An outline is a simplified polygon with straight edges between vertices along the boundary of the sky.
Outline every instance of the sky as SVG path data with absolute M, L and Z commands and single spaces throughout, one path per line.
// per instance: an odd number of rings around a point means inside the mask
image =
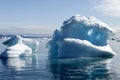
M 54 29 L 61 27 L 64 20 L 68 19 L 72 16 L 78 14 L 79 14 L 82 16 L 87 16 L 85 17 L 93 16 L 108 24 L 109 25 L 114 28 L 119 28 L 120 26 L 120 0 L 0 0 L 0 33 L 10 32 L 31 33 L 52 33 Z

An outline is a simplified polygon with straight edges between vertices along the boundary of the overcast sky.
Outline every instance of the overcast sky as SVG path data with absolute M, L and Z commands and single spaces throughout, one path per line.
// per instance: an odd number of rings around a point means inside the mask
M 50 33 L 56 28 L 60 28 L 58 27 L 62 26 L 63 21 L 67 19 L 76 14 L 80 14 L 82 16 L 94 16 L 102 21 L 106 23 L 112 27 L 116 27 L 119 28 L 120 26 L 120 0 L 0 0 L 0 28 L 1 32 L 2 32 L 6 31 L 2 29 L 6 29 L 7 32 L 9 32 L 9 30 L 16 30 L 22 29 L 20 30 L 21 32 L 23 27 L 24 29 L 23 33 L 24 31 L 25 33 L 28 27 L 29 29 L 28 33 L 29 32 L 31 32 L 30 28 L 33 29 L 34 27 L 34 31 L 37 33 L 41 33 L 46 32 Z M 36 31 L 35 29 L 36 27 Z M 39 28 L 41 29 L 38 29 Z

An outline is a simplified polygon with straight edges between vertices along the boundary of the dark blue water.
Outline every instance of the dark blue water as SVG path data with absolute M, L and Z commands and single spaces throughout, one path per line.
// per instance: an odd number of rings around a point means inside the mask
M 31 57 L 17 58 L 7 58 L 9 59 L 4 58 L 0 59 L 0 80 L 119 80 L 120 78 L 120 67 L 119 69 L 120 63 L 120 54 L 119 47 L 120 43 L 116 42 L 110 41 L 110 43 L 114 51 L 118 53 L 117 54 L 114 58 L 109 59 L 91 58 L 82 58 L 70 59 L 50 60 L 47 58 L 48 54 L 48 52 L 46 48 L 45 47 L 47 41 L 41 41 L 39 46 L 39 50 L 35 53 L 32 54 L 35 54 Z M 1 47 L 0 51 L 1 50 L 3 46 L 0 43 Z

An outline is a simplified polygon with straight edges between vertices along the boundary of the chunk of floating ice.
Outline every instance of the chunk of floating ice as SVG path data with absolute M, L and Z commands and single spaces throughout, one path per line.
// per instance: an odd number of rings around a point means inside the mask
M 50 51 L 49 57 L 52 58 L 67 58 L 84 57 L 113 57 L 115 54 L 107 43 L 107 41 L 108 37 L 114 34 L 114 30 L 112 29 L 106 24 L 102 22 L 94 17 L 88 17 L 90 18 L 84 17 L 83 17 L 76 15 L 67 20 L 63 22 L 63 25 L 60 30 L 55 30 L 52 40 L 51 39 L 48 43 L 49 53 Z
M 23 43 L 22 41 L 22 37 L 18 35 L 15 35 L 15 36 L 11 38 L 3 43 L 4 44 L 8 46 L 6 50 L 2 53 L 1 53 L 0 57 L 16 57 L 25 56 L 29 56 L 33 53 L 32 52 L 31 48 L 30 48 Z
M 38 46 L 39 48 L 40 41 L 36 39 L 26 38 L 28 39 L 24 38 L 23 39 L 23 43 L 24 43 L 33 50 L 31 51 L 33 52 L 37 52 L 38 50 Z

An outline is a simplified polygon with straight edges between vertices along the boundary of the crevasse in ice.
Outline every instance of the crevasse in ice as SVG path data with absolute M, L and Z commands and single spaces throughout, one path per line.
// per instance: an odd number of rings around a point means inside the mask
M 32 52 L 31 48 L 30 48 L 26 45 L 23 43 L 22 38 L 21 36 L 17 35 L 16 35 L 12 37 L 11 38 L 4 42 L 3 43 L 4 45 L 8 45 L 7 46 L 6 50 L 2 53 L 1 53 L 0 57 L 14 57 L 27 56 L 31 56 Z
M 54 31 L 52 39 L 48 42 L 47 46 L 49 49 L 50 55 L 49 53 L 49 58 L 68 58 L 85 57 L 111 57 L 115 55 L 115 54 L 107 43 L 107 41 L 108 37 L 114 34 L 114 30 L 109 27 L 108 25 L 92 16 L 87 18 L 87 17 L 82 16 L 78 15 L 74 15 L 76 16 L 73 16 L 69 19 L 63 22 L 63 26 L 59 30 L 57 29 Z

